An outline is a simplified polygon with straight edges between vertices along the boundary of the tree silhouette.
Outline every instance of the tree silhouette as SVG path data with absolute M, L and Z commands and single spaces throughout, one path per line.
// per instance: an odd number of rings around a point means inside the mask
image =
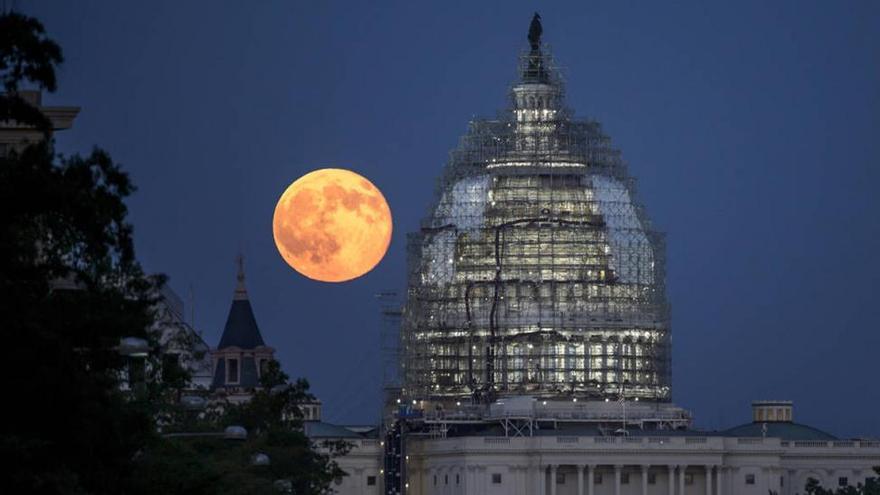
M 54 494 L 231 494 L 266 493 L 280 477 L 302 493 L 322 493 L 334 478 L 343 475 L 329 454 L 344 451 L 344 446 L 333 446 L 319 454 L 302 431 L 295 402 L 309 397 L 305 380 L 290 384 L 275 362 L 271 368 L 272 387 L 257 393 L 251 405 L 218 407 L 194 416 L 181 410 L 179 393 L 187 379 L 185 370 L 163 364 L 153 331 L 157 295 L 165 277 L 145 275 L 136 259 L 125 200 L 135 189 L 128 176 L 105 152 L 97 148 L 86 156 L 56 156 L 49 119 L 19 95 L 25 86 L 54 92 L 56 85 L 55 69 L 63 59 L 60 47 L 48 38 L 38 20 L 15 13 L 0 15 L 0 80 L 6 93 L 0 94 L 0 120 L 43 131 L 44 140 L 0 154 L 0 334 L 7 350 L 0 362 L 7 407 L 0 428 L 0 463 L 4 468 L 3 493 Z M 121 387 L 129 359 L 119 353 L 121 338 L 143 338 L 152 344 L 143 384 L 126 391 Z M 256 426 L 245 442 L 231 443 L 215 437 L 186 440 L 161 437 L 157 429 L 222 429 L 233 421 Z M 249 457 L 260 450 L 273 456 L 270 466 L 254 466 Z

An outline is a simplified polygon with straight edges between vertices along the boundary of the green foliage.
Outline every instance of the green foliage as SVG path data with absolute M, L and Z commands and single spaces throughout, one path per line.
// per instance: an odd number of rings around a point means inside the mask
M 333 459 L 348 452 L 350 446 L 344 442 L 325 442 L 316 448 L 304 433 L 298 404 L 315 399 L 308 392 L 308 383 L 302 379 L 290 383 L 277 362 L 271 361 L 262 376 L 264 388 L 255 391 L 251 400 L 242 404 L 219 403 L 202 412 L 177 415 L 163 430 L 169 435 L 152 443 L 138 460 L 136 484 L 141 493 L 185 494 L 192 495 L 215 493 L 242 495 L 272 492 L 276 480 L 290 480 L 296 494 L 323 494 L 334 479 L 345 475 Z M 219 435 L 227 426 L 243 426 L 248 432 L 247 440 L 228 440 Z M 257 454 L 266 454 L 270 460 L 269 466 L 255 466 L 251 463 Z
M 63 61 L 61 49 L 55 42 L 47 38 L 43 27 L 37 20 L 13 12 L 0 16 L 0 81 L 6 94 L 0 95 L 0 121 L 13 120 L 48 131 L 51 124 L 39 111 L 16 94 L 23 83 L 28 82 L 48 91 L 54 91 L 56 87 L 55 67 Z
M 805 487 L 805 493 L 808 495 L 880 495 L 880 482 L 877 481 L 877 478 L 870 480 L 864 485 L 860 483 L 854 486 L 850 485 L 843 487 L 839 487 L 836 489 L 824 488 L 820 485 L 819 481 L 813 478 L 809 478 Z M 874 468 L 875 473 L 880 477 L 880 466 Z
M 55 154 L 46 117 L 17 95 L 22 84 L 31 84 L 50 91 L 56 89 L 55 67 L 62 59 L 60 47 L 46 37 L 39 21 L 12 12 L 0 16 L 0 77 L 6 93 L 0 96 L 0 121 L 11 121 L 45 130 L 47 139 L 0 157 L 0 337 L 8 349 L 0 363 L 5 395 L 13 401 L 0 425 L 0 465 L 4 466 L 3 493 L 54 494 L 242 494 L 271 492 L 274 480 L 289 479 L 299 494 L 321 493 L 335 477 L 343 475 L 331 456 L 345 451 L 345 444 L 332 444 L 317 452 L 303 431 L 296 403 L 311 397 L 304 379 L 291 384 L 275 362 L 263 377 L 267 386 L 248 405 L 215 404 L 205 411 L 186 410 L 179 400 L 190 376 L 182 366 L 157 354 L 156 305 L 164 277 L 147 277 L 136 260 L 125 200 L 135 190 L 126 173 L 100 148 L 85 156 L 60 157 Z M 142 365 L 144 378 L 130 390 L 123 391 L 123 376 L 134 363 L 117 349 L 123 336 L 147 339 L 153 350 Z M 218 432 L 231 423 L 245 425 L 252 431 L 246 441 L 231 441 L 216 437 L 161 437 L 157 431 Z M 252 466 L 251 457 L 261 451 L 273 459 L 269 466 Z
M 119 390 L 119 378 L 126 364 L 115 348 L 123 337 L 147 337 L 155 291 L 163 280 L 145 276 L 135 259 L 124 199 L 134 190 L 128 178 L 106 153 L 97 149 L 87 156 L 57 157 L 49 140 L 0 157 L 0 336 L 11 350 L 0 363 L 0 370 L 7 379 L 4 392 L 16 402 L 0 426 L 0 461 L 10 476 L 3 484 L 10 493 L 119 493 L 126 482 L 133 454 L 155 433 L 151 417 Z M 0 17 L 0 74 L 7 93 L 0 102 L 1 117 L 20 122 L 33 122 L 33 107 L 20 113 L 22 101 L 15 101 L 18 84 L 27 81 L 51 90 L 55 88 L 54 65 L 62 59 L 58 46 L 46 39 L 38 22 L 15 13 Z

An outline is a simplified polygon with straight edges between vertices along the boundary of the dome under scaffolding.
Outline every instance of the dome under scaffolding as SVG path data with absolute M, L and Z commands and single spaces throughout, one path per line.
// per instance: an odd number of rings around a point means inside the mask
M 519 57 L 519 81 L 512 87 L 510 108 L 496 119 L 473 120 L 438 181 L 435 200 L 419 231 L 408 235 L 409 279 L 401 333 L 403 397 L 445 402 L 470 399 L 485 403 L 504 396 L 523 395 L 546 398 L 635 399 L 668 403 L 671 393 L 669 305 L 665 296 L 664 235 L 654 230 L 635 196 L 634 182 L 620 156 L 596 121 L 576 120 L 564 104 L 564 85 L 547 46 L 540 42 L 540 23 L 529 34 L 530 48 Z

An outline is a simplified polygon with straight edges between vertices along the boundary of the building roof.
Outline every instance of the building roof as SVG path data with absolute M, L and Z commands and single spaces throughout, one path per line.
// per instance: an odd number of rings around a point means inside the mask
M 755 422 L 751 422 L 728 429 L 720 432 L 723 436 L 734 437 L 773 437 L 780 438 L 784 440 L 836 440 L 836 437 L 826 432 L 810 426 L 792 422 L 769 422 L 765 423 Z M 766 425 L 766 434 L 764 431 L 764 425 Z
M 231 307 L 218 348 L 222 349 L 230 347 L 238 347 L 244 349 L 251 349 L 265 345 L 255 319 L 251 305 L 248 299 L 242 300 L 234 300 Z
M 360 434 L 345 427 L 319 421 L 305 421 L 304 426 L 305 434 L 310 438 L 349 438 L 356 439 L 365 438 L 365 435 Z
M 257 324 L 255 318 L 244 283 L 243 257 L 239 256 L 239 269 L 237 277 L 238 281 L 233 300 L 220 342 L 217 348 L 222 349 L 230 347 L 236 347 L 244 349 L 251 349 L 265 345 Z

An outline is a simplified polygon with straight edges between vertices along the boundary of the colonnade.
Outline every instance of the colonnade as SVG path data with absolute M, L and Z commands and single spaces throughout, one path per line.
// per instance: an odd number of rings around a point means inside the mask
M 701 470 L 704 475 L 705 487 L 701 492 L 705 495 L 725 495 L 722 490 L 725 469 L 717 465 L 707 465 L 697 466 L 677 464 L 669 465 L 616 465 L 542 463 L 538 465 L 524 466 L 507 466 L 503 472 L 496 472 L 485 466 L 440 466 L 428 469 L 424 473 L 425 493 L 434 495 L 485 494 L 495 484 L 505 487 L 507 493 L 522 495 L 558 495 L 557 476 L 562 468 L 569 473 L 573 467 L 576 473 L 577 495 L 596 495 L 597 474 L 613 470 L 613 495 L 622 495 L 622 479 L 625 472 L 629 477 L 629 484 L 640 484 L 640 495 L 689 495 L 696 492 L 694 485 L 686 483 L 688 468 Z M 653 483 L 649 483 L 649 474 L 657 474 L 657 467 L 665 470 L 668 485 L 664 491 Z
M 686 472 L 689 465 L 666 465 L 668 486 L 666 494 L 671 495 L 687 495 Z M 599 465 L 593 464 L 585 464 L 583 465 L 574 465 L 577 473 L 577 495 L 595 495 L 595 475 Z M 538 475 L 539 483 L 537 495 L 557 495 L 557 485 L 556 481 L 558 470 L 561 466 L 573 466 L 569 464 L 550 464 L 544 467 L 544 477 L 540 474 L 540 466 Z M 722 495 L 722 466 L 706 465 L 703 468 L 705 475 L 705 495 Z M 641 486 L 641 495 L 649 495 L 649 471 L 652 465 L 639 465 L 639 479 Z M 621 479 L 625 465 L 615 464 L 613 468 L 614 476 L 614 495 L 621 495 Z M 547 480 L 545 476 L 549 473 L 550 494 L 546 493 Z

